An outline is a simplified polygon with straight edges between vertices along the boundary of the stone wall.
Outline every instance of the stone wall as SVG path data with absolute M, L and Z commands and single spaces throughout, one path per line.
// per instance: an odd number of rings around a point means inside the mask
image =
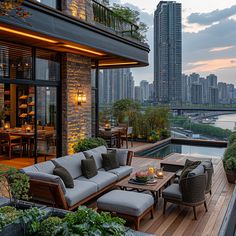
M 92 4 L 91 0 L 63 0 L 62 3 L 62 9 L 65 13 L 73 16 L 81 20 L 84 20 L 90 23 L 93 23 L 94 21 Z
M 73 153 L 73 146 L 77 139 L 91 136 L 91 62 L 90 58 L 85 57 L 80 55 L 70 54 L 72 53 L 67 53 L 63 55 L 62 70 L 62 155 L 71 154 Z M 86 95 L 87 101 L 81 105 L 78 105 L 77 100 L 77 96 L 78 90 L 83 91 Z

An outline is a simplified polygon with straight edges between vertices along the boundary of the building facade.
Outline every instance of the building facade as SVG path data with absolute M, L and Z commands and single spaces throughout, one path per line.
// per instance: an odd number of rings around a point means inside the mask
M 162 103 L 173 103 L 181 101 L 182 97 L 181 98 L 182 92 L 181 94 L 182 86 L 181 82 L 182 66 L 182 34 L 181 11 L 181 4 L 173 1 L 160 1 L 156 9 L 154 16 L 154 90 L 156 101 Z
M 73 146 L 79 138 L 89 137 L 96 134 L 98 130 L 98 117 L 99 89 L 98 85 L 99 69 L 141 66 L 148 65 L 148 57 L 149 49 L 148 45 L 128 37 L 122 37 L 121 31 L 114 25 L 108 29 L 108 25 L 102 25 L 99 16 L 98 12 L 107 10 L 95 1 L 90 0 L 78 1 L 74 4 L 68 0 L 46 1 L 33 1 L 29 0 L 24 2 L 23 8 L 32 14 L 25 21 L 6 16 L 1 16 L 0 21 L 0 111 L 4 110 L 5 116 L 1 125 L 0 132 L 7 130 L 8 134 L 15 133 L 28 141 L 24 144 L 27 150 L 26 156 L 33 157 L 36 163 L 40 155 L 51 155 L 55 157 L 73 153 Z M 91 79 L 92 70 L 95 70 L 96 81 L 93 85 Z M 130 30 L 136 29 L 134 25 L 130 26 Z M 92 134 L 92 125 L 96 127 Z M 108 86 L 104 82 L 103 87 Z

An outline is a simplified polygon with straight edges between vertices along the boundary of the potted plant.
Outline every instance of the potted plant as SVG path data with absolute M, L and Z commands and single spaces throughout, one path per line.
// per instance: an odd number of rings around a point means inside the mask
M 236 142 L 233 142 L 226 150 L 224 154 L 223 163 L 227 178 L 228 182 L 231 183 L 235 184 L 236 180 Z

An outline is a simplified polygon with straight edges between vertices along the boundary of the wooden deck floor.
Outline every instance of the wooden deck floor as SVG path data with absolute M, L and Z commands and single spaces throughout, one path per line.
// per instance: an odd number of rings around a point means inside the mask
M 193 214 L 192 209 L 182 206 L 179 207 L 168 202 L 166 214 L 164 217 L 162 213 L 163 203 L 162 199 L 160 199 L 158 207 L 155 211 L 155 215 L 154 219 L 146 218 L 141 221 L 141 226 L 140 231 L 150 233 L 155 235 L 172 236 L 179 236 L 184 235 L 188 236 L 211 235 L 218 235 L 219 230 L 230 199 L 235 185 L 228 184 L 223 168 L 222 162 L 220 161 L 214 165 L 214 175 L 213 180 L 212 195 L 207 195 L 208 212 L 206 213 L 203 206 L 197 207 L 198 220 L 196 222 L 193 218 Z M 151 159 L 135 157 L 132 162 L 132 166 L 137 169 L 143 166 L 152 165 L 159 166 L 160 160 Z

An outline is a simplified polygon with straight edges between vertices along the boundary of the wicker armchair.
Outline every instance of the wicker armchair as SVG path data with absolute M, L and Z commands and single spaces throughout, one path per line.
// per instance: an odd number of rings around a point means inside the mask
M 180 182 L 180 184 L 173 184 L 168 187 L 163 191 L 162 195 L 164 199 L 164 203 L 163 214 L 165 214 L 165 213 L 167 202 L 193 207 L 194 216 L 195 220 L 197 220 L 196 207 L 202 204 L 204 204 L 206 212 L 208 211 L 206 202 L 205 198 L 206 182 L 206 174 L 200 174 L 202 175 L 189 176 L 191 177 L 183 178 Z

